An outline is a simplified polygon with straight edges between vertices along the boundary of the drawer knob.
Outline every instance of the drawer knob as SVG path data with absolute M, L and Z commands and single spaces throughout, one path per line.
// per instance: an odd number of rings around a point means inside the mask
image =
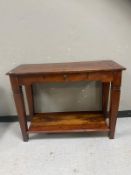
M 64 80 L 67 80 L 68 75 L 67 77 L 66 73 L 64 76 Z

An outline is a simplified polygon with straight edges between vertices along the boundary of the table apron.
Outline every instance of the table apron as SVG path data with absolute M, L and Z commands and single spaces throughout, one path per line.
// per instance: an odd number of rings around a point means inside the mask
M 113 76 L 114 78 L 113 72 L 92 72 L 88 73 L 68 73 L 62 74 L 64 73 L 60 74 L 38 74 L 22 75 L 17 75 L 17 80 L 18 78 L 19 85 L 29 85 L 37 83 L 52 82 L 67 82 L 84 81 L 96 81 L 109 82 L 113 81 Z

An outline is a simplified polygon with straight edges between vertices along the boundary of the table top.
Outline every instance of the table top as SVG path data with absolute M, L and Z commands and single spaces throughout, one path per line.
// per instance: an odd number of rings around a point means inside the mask
M 59 63 L 55 63 L 37 64 L 23 64 L 19 66 L 18 66 L 7 73 L 7 75 L 18 75 L 35 74 L 48 74 L 65 73 L 71 73 L 88 72 L 106 71 L 124 70 L 126 68 L 117 63 L 111 60 L 103 60 L 101 61 L 91 61 L 75 62 Z

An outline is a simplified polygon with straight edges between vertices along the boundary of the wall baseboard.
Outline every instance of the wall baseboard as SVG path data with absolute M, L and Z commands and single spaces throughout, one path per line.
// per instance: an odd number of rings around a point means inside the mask
M 18 121 L 18 116 L 16 115 L 9 115 L 7 116 L 0 116 L 0 122 L 14 122 Z M 126 110 L 122 111 L 119 111 L 118 114 L 118 118 L 131 117 L 131 110 Z
M 131 110 L 125 110 L 123 111 L 119 111 L 118 114 L 118 118 L 129 117 L 131 117 Z

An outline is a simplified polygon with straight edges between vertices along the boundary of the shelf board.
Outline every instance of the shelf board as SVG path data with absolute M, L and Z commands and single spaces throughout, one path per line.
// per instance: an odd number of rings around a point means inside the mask
M 29 133 L 33 133 L 33 132 L 37 133 L 41 132 L 46 133 L 58 133 L 77 132 L 82 132 L 103 131 L 107 132 L 109 129 L 108 125 L 106 124 L 106 120 L 104 116 L 101 112 L 61 112 L 57 113 L 38 113 L 33 116 L 31 123 L 29 127 Z

